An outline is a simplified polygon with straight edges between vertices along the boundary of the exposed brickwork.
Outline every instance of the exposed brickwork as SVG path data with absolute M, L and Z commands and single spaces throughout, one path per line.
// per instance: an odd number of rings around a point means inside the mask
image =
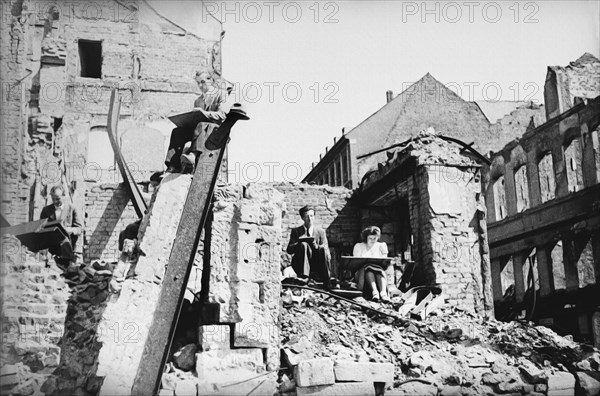
M 406 148 L 398 150 L 388 161 L 379 167 L 379 171 L 370 175 L 364 183 L 356 198 L 373 207 L 378 207 L 380 211 L 392 213 L 391 209 L 400 207 L 404 201 L 408 203 L 408 211 L 397 214 L 399 222 L 410 223 L 409 234 L 411 255 L 414 262 L 414 270 L 407 280 L 411 286 L 439 283 L 451 302 L 468 310 L 482 313 L 491 311 L 491 291 L 489 267 L 483 264 L 488 262 L 486 225 L 481 212 L 480 199 L 482 185 L 479 168 L 473 157 L 462 152 L 459 146 L 436 137 L 434 129 L 428 129 L 406 144 Z M 396 253 L 407 255 L 394 246 Z M 392 180 L 389 175 L 395 174 L 399 176 Z
M 282 261 L 283 268 L 289 266 L 291 258 L 285 251 L 290 237 L 291 229 L 301 225 L 302 221 L 299 215 L 299 209 L 305 205 L 312 205 L 315 209 L 315 223 L 326 231 L 332 257 L 332 273 L 337 273 L 341 255 L 351 255 L 354 244 L 359 241 L 361 228 L 359 208 L 350 202 L 351 190 L 341 187 L 317 186 L 303 184 L 295 185 L 289 184 L 276 184 L 272 186 L 285 195 L 286 211 L 282 219 L 282 231 L 281 235 Z
M 3 18 L 9 22 L 2 24 L 2 58 L 0 69 L 2 83 L 2 178 L 3 182 L 2 211 L 12 225 L 37 218 L 42 207 L 48 200 L 48 187 L 55 184 L 69 185 L 71 199 L 83 213 L 88 150 L 111 150 L 106 140 L 104 147 L 88 147 L 88 136 L 92 127 L 105 127 L 111 88 L 118 88 L 123 99 L 120 135 L 125 137 L 129 130 L 136 130 L 159 118 L 191 108 L 198 91 L 192 76 L 197 69 L 204 68 L 220 72 L 220 52 L 214 53 L 213 47 L 220 48 L 220 23 L 213 18 L 208 21 L 210 37 L 201 38 L 183 30 L 158 14 L 143 1 L 124 3 L 110 0 L 98 2 L 91 7 L 66 1 L 53 2 L 54 12 L 44 0 L 11 1 L 3 6 Z M 80 39 L 101 41 L 101 78 L 80 77 L 81 62 L 78 43 Z M 141 169 L 143 177 L 162 167 L 162 161 L 156 158 L 150 163 L 140 149 L 140 159 L 129 149 L 127 160 L 146 168 L 151 165 L 157 169 Z M 145 141 L 146 148 L 153 145 L 151 152 L 163 152 L 163 138 Z M 186 53 L 184 57 L 170 56 L 173 52 Z
M 140 250 L 145 253 L 138 260 L 135 270 L 135 278 L 126 280 L 118 297 L 109 302 L 98 325 L 98 339 L 103 344 L 98 357 L 97 376 L 105 377 L 100 394 L 129 394 L 142 354 L 160 291 L 161 285 L 189 187 L 191 183 L 191 175 L 170 175 L 163 180 L 149 208 L 149 212 L 140 225 Z M 112 336 L 111 331 L 116 322 L 120 329 L 131 323 L 135 332 L 135 342 L 125 342 Z
M 85 228 L 84 261 L 103 260 L 110 262 L 117 261 L 120 254 L 118 247 L 118 235 L 127 225 L 139 220 L 128 194 L 127 189 L 124 184 L 89 184 L 85 199 Z M 151 194 L 144 194 L 148 203 Z
M 11 237 L 3 237 L 2 243 L 1 280 L 2 284 L 1 303 L 1 326 L 2 349 L 0 356 L 0 366 L 21 362 L 29 366 L 32 372 L 43 374 L 41 379 L 51 373 L 58 365 L 60 357 L 60 344 L 63 334 L 66 309 L 69 290 L 60 274 L 60 270 L 55 266 L 52 259 L 47 266 L 44 254 L 33 255 L 20 245 L 19 241 Z

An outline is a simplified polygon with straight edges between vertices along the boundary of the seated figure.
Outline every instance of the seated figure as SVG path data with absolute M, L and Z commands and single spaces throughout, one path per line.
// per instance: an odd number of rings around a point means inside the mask
M 303 220 L 304 224 L 291 230 L 290 239 L 287 249 L 287 253 L 293 255 L 291 263 L 293 269 L 300 278 L 310 277 L 311 273 L 318 273 L 326 288 L 330 288 L 330 253 L 327 239 L 325 231 L 321 228 L 314 225 L 315 212 L 314 209 L 308 206 L 304 206 L 299 211 L 300 216 Z
M 62 186 L 56 185 L 50 189 L 50 195 L 53 203 L 43 208 L 41 212 L 40 219 L 47 219 L 51 221 L 59 221 L 68 234 L 60 243 L 47 249 L 52 254 L 58 266 L 65 271 L 76 273 L 78 269 L 79 253 L 75 249 L 78 239 L 81 234 L 83 229 L 80 216 L 74 205 L 64 200 L 65 191 Z
M 202 122 L 192 127 L 180 127 L 173 129 L 165 162 L 167 166 L 167 172 L 171 173 L 176 172 L 193 173 L 198 160 L 200 152 L 204 151 L 204 145 L 208 136 L 225 120 L 226 116 L 225 106 L 228 95 L 226 91 L 221 89 L 215 85 L 212 74 L 207 71 L 198 71 L 194 77 L 200 89 L 200 96 L 194 101 L 194 110 L 202 111 L 205 116 L 211 121 L 207 122 Z M 188 150 L 184 153 L 186 147 L 186 143 L 192 143 Z
M 377 301 L 381 300 L 388 303 L 390 300 L 388 292 L 386 271 L 378 265 L 367 263 L 356 274 L 356 279 L 358 288 L 371 295 L 372 300 Z M 380 229 L 375 226 L 371 226 L 364 229 L 361 234 L 362 242 L 355 244 L 353 251 L 353 256 L 360 257 L 365 257 L 382 258 L 388 256 L 388 249 L 386 243 L 379 241 L 381 233 Z

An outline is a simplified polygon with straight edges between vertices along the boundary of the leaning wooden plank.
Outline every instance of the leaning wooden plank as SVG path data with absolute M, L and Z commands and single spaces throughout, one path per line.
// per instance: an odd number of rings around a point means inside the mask
M 169 260 L 160 295 L 143 353 L 132 390 L 132 395 L 148 395 L 157 393 L 164 366 L 166 361 L 182 304 L 186 286 L 198 247 L 201 232 L 205 224 L 228 138 L 232 127 L 240 119 L 249 119 L 245 114 L 231 110 L 225 121 L 207 140 L 205 146 L 206 150 L 200 154 L 196 171 L 190 188 Z
M 127 187 L 129 194 L 137 214 L 141 218 L 147 210 L 147 205 L 144 199 L 120 150 L 116 136 L 120 111 L 121 99 L 116 89 L 112 90 L 108 116 L 108 136 L 115 155 L 116 160 L 121 174 Z

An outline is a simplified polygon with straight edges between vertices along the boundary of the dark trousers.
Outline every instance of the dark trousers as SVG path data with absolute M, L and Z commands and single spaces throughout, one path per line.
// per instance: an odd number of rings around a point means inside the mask
M 179 127 L 173 129 L 170 138 L 169 146 L 165 162 L 166 166 L 171 166 L 180 169 L 181 167 L 181 156 L 183 152 L 184 147 L 186 143 L 191 141 L 193 146 L 195 138 L 196 140 L 195 128 L 191 128 L 187 127 L 185 128 Z
M 196 127 L 179 127 L 173 129 L 170 138 L 169 146 L 165 162 L 166 166 L 171 166 L 177 169 L 181 169 L 181 156 L 183 153 L 184 147 L 187 142 L 191 142 L 190 151 L 198 154 L 203 151 L 206 139 L 214 129 L 218 127 L 219 125 L 215 123 L 207 123 L 203 122 Z
M 330 260 L 326 250 L 322 247 L 314 249 L 309 243 L 301 242 L 297 244 L 292 261 L 292 267 L 298 276 L 309 276 L 310 278 L 311 273 L 317 273 L 323 282 L 329 282 L 330 278 Z
M 56 259 L 57 264 L 67 266 L 70 262 L 74 262 L 76 259 L 74 249 L 78 236 L 71 236 L 70 238 L 66 237 L 57 245 L 48 248 L 48 251 L 53 255 L 58 256 Z

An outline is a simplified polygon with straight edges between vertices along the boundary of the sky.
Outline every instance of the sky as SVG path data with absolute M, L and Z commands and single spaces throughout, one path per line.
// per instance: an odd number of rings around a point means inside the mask
M 208 10 L 223 23 L 222 62 L 223 77 L 235 84 L 234 98 L 245 105 L 251 120 L 238 122 L 232 131 L 229 147 L 229 182 L 282 181 L 298 182 L 310 171 L 311 167 L 342 132 L 343 127 L 347 132 L 386 104 L 386 90 L 392 90 L 397 95 L 428 72 L 467 100 L 532 100 L 543 104 L 543 87 L 548 66 L 565 66 L 587 51 L 598 57 L 600 48 L 600 1 L 485 1 L 427 2 L 417 1 L 249 1 L 204 1 L 205 10 L 194 16 L 202 23 Z M 183 3 L 171 7 L 172 12 L 189 15 L 191 9 Z

